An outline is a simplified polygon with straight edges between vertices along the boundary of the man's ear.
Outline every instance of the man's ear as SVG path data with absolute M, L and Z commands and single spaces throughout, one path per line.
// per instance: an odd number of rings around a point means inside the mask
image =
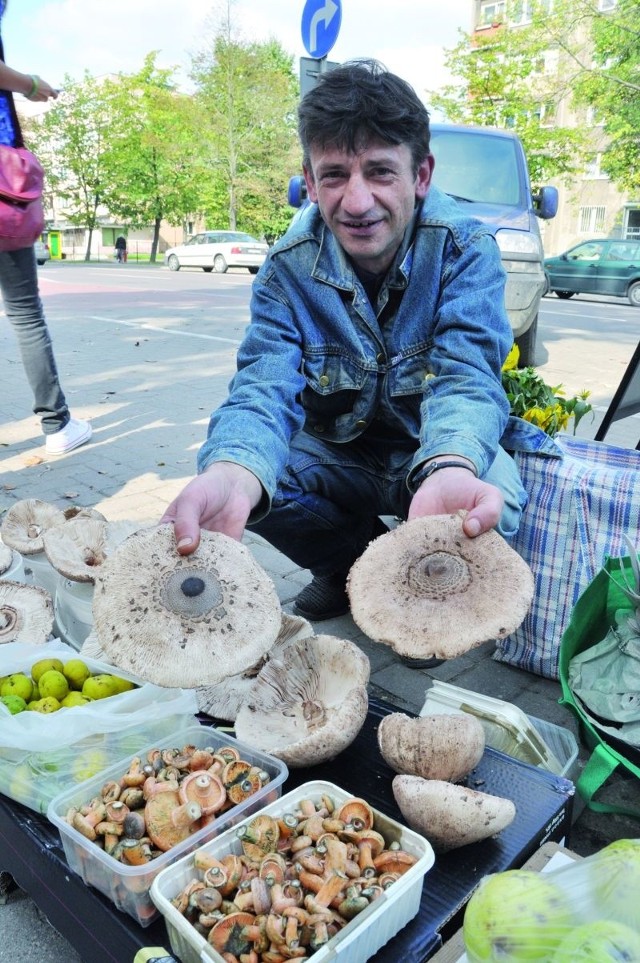
M 423 199 L 426 195 L 431 181 L 435 163 L 435 159 L 432 154 L 428 154 L 424 161 L 420 165 L 417 172 L 415 193 L 417 199 Z
M 317 202 L 317 193 L 313 176 L 311 169 L 306 166 L 303 166 L 303 171 L 309 200 L 313 202 Z

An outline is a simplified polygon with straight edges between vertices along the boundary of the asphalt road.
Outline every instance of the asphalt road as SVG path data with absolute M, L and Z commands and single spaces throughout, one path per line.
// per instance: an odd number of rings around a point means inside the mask
M 234 367 L 235 353 L 248 320 L 251 275 L 240 270 L 218 275 L 190 269 L 172 273 L 162 267 L 107 264 L 49 264 L 39 270 L 41 291 L 69 403 L 109 413 L 112 431 L 116 430 L 116 418 L 122 418 L 122 446 L 136 444 L 136 434 L 127 434 L 124 427 L 137 417 L 147 425 L 154 418 L 163 432 L 169 402 L 172 420 L 186 436 L 194 452 L 205 435 L 209 412 L 223 398 Z M 582 296 L 564 302 L 551 295 L 543 300 L 540 313 L 537 361 L 540 374 L 552 385 L 563 384 L 568 395 L 587 389 L 596 412 L 581 423 L 577 434 L 593 437 L 640 337 L 640 311 L 621 301 Z M 81 957 L 54 931 L 25 894 L 14 892 L 0 909 L 0 963 L 75 963 Z M 23 384 L 11 329 L 0 322 L 0 377 L 5 361 L 17 386 Z M 640 436 L 640 415 L 613 424 L 606 441 L 634 448 Z M 194 463 L 175 455 L 176 476 L 192 474 Z M 176 386 L 173 365 L 187 365 L 190 377 Z M 174 427 L 161 436 L 168 454 L 176 447 Z

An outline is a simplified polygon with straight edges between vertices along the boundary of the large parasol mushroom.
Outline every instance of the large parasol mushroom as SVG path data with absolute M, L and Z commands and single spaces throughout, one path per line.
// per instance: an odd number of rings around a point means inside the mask
M 291 767 L 307 766 L 332 759 L 352 742 L 364 723 L 368 708 L 367 686 L 370 672 L 369 660 L 353 642 L 325 635 L 301 639 L 286 646 L 278 658 L 269 658 L 258 674 L 247 701 L 240 709 L 235 721 L 235 731 L 238 739 L 275 756 Z
M 75 582 L 93 583 L 104 561 L 126 537 L 142 527 L 139 522 L 128 521 L 108 522 L 103 518 L 83 513 L 79 513 L 62 525 L 45 531 L 43 537 L 44 551 L 52 566 L 65 577 Z
M 303 618 L 283 613 L 281 627 L 273 645 L 262 659 L 243 673 L 231 676 L 214 685 L 196 687 L 196 694 L 199 710 L 219 719 L 234 722 L 242 705 L 246 703 L 257 676 L 267 660 L 278 657 L 283 647 L 299 639 L 314 635 L 312 626 Z
M 180 556 L 176 550 L 173 529 L 169 525 L 137 532 L 127 538 L 103 563 L 96 579 L 93 610 L 96 637 L 112 664 L 131 671 L 144 680 L 168 687 L 192 687 L 216 683 L 229 676 L 243 672 L 262 658 L 272 645 L 280 629 L 281 609 L 275 586 L 244 545 L 222 534 L 203 531 L 198 549 L 190 556 Z
M 24 556 L 35 555 L 44 551 L 44 544 L 43 537 L 46 530 L 66 524 L 64 513 L 53 505 L 38 499 L 24 499 L 11 506 L 4 516 L 0 532 L 4 543 Z
M 51 633 L 54 619 L 53 604 L 50 594 L 41 588 L 7 580 L 0 580 L 0 643 L 23 642 L 37 645 L 46 642 Z
M 352 615 L 359 628 L 376 641 L 389 645 L 400 654 L 407 657 L 451 659 L 488 640 L 502 638 L 514 631 L 524 619 L 533 597 L 534 579 L 528 565 L 494 530 L 469 539 L 462 530 L 462 513 L 449 515 L 429 516 L 407 522 L 374 540 L 352 567 L 347 583 Z

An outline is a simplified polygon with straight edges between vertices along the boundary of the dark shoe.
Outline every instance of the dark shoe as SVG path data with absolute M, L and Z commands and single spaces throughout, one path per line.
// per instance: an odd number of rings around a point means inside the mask
M 293 606 L 294 613 L 312 621 L 321 621 L 341 616 L 347 613 L 350 607 L 346 589 L 346 575 L 331 575 L 329 576 L 314 576 L 312 580 L 298 595 Z
M 399 661 L 406 666 L 415 669 L 424 669 L 433 668 L 443 664 L 445 660 L 434 657 L 423 659 L 413 658 L 406 656 L 399 656 Z

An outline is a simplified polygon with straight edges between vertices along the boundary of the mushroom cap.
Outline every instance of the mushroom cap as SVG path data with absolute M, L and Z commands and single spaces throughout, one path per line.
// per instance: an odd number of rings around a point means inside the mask
M 413 775 L 398 775 L 393 778 L 392 788 L 395 799 L 409 826 L 427 838 L 436 852 L 443 852 L 494 836 L 508 826 L 515 819 L 516 807 L 511 800 L 473 790 L 444 781 L 423 779 Z
M 314 634 L 311 624 L 301 617 L 282 613 L 282 621 L 279 633 L 273 645 L 262 659 L 242 673 L 231 676 L 214 685 L 197 687 L 196 694 L 199 710 L 219 719 L 234 722 L 241 706 L 246 702 L 257 676 L 267 659 L 276 656 L 285 645 L 299 638 L 305 638 Z
M 0 533 L 5 544 L 23 555 L 33 555 L 44 551 L 43 534 L 50 529 L 65 524 L 66 520 L 63 512 L 51 504 L 37 499 L 26 499 L 18 502 L 7 511 L 2 522 Z
M 189 687 L 216 683 L 227 677 L 244 671 L 264 655 L 274 642 L 281 624 L 281 608 L 274 584 L 245 546 L 223 534 L 202 531 L 198 549 L 187 557 L 177 554 L 173 526 L 163 525 L 157 528 L 138 531 L 126 538 L 104 562 L 97 573 L 93 603 L 94 626 L 97 639 L 113 665 L 131 671 L 143 680 L 167 687 Z
M 319 635 L 300 639 L 286 646 L 277 657 L 270 657 L 258 674 L 247 701 L 240 709 L 235 721 L 235 732 L 239 740 L 274 755 L 291 767 L 307 766 L 332 759 L 353 741 L 364 723 L 368 708 L 367 684 L 370 672 L 369 660 L 354 643 L 327 635 Z
M 9 569 L 13 560 L 13 551 L 9 546 L 5 545 L 0 538 L 0 576 Z
M 46 642 L 52 631 L 54 616 L 53 602 L 49 593 L 42 588 L 8 580 L 0 580 L 0 643 L 18 642 L 29 643 L 38 645 Z
M 478 763 L 483 755 L 485 747 L 485 731 L 478 717 L 466 713 L 452 714 L 445 713 L 413 718 L 400 712 L 387 714 L 379 723 L 377 737 L 381 754 L 385 761 L 396 773 L 414 775 L 429 779 L 456 782 L 468 774 Z
M 454 658 L 490 639 L 500 639 L 511 633 L 521 624 L 530 606 L 534 590 L 533 574 L 525 561 L 493 530 L 471 539 L 462 530 L 463 511 L 455 514 L 422 517 L 406 522 L 371 542 L 363 554 L 352 566 L 347 582 L 352 617 L 362 631 L 374 640 L 389 645 L 401 655 L 420 658 Z
M 93 583 L 100 568 L 105 560 L 126 537 L 141 528 L 140 522 L 107 522 L 105 519 L 79 513 L 63 525 L 45 531 L 43 538 L 44 550 L 47 557 L 52 566 L 65 577 L 78 582 Z

